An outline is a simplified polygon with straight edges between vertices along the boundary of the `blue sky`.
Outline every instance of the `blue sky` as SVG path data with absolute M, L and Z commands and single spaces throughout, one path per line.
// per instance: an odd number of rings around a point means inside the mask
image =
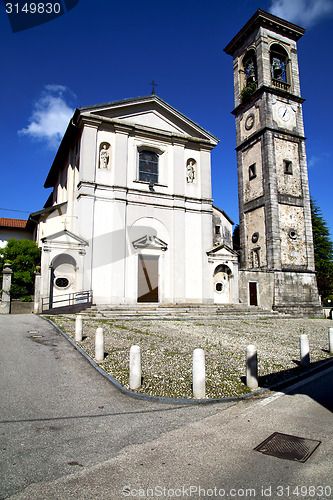
M 96 1 L 80 0 L 76 7 L 66 14 L 43 25 L 13 33 L 6 15 L 4 3 L 0 4 L 1 80 L 1 150 L 0 217 L 27 218 L 29 213 L 42 208 L 50 192 L 42 188 L 66 125 L 75 108 L 150 94 L 152 78 L 158 83 L 156 93 L 171 105 L 219 138 L 220 142 L 212 154 L 213 201 L 238 223 L 238 204 L 234 122 L 232 58 L 222 50 L 259 7 L 306 28 L 306 33 L 298 43 L 298 50 L 302 95 L 306 100 L 303 106 L 311 196 L 316 199 L 333 235 L 332 110 L 332 86 L 333 76 L 332 53 L 333 0 L 205 0 L 156 0 L 128 1 L 100 0 Z

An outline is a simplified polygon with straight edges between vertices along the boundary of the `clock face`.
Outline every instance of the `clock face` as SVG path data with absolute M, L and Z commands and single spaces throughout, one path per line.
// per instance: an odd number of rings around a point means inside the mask
M 280 105 L 278 112 L 279 112 L 279 116 L 286 122 L 289 120 L 291 115 L 290 110 L 287 106 L 283 105 L 281 107 Z
M 255 119 L 253 113 L 251 113 L 246 119 L 245 124 L 245 128 L 246 130 L 250 130 L 253 127 Z

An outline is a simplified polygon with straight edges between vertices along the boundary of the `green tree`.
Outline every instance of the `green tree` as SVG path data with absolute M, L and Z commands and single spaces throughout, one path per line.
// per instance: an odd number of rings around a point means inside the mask
M 12 280 L 11 293 L 11 298 L 20 298 L 32 296 L 34 292 L 34 274 L 36 267 L 40 265 L 40 258 L 41 254 L 39 249 L 34 241 L 26 240 L 9 239 L 5 247 L 1 251 L 2 254 L 0 258 L 0 271 L 2 274 L 3 264 L 9 261 L 13 272 Z
M 315 267 L 317 275 L 317 281 L 319 293 L 320 294 L 325 305 L 330 297 L 333 293 L 333 244 L 327 224 L 323 217 L 321 212 L 315 200 L 311 199 L 311 211 L 313 234 L 314 251 L 315 261 Z

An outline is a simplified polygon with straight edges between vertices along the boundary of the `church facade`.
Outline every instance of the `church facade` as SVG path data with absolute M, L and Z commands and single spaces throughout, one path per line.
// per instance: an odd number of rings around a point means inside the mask
M 45 183 L 45 187 L 52 187 L 53 191 L 43 211 L 38 212 L 38 241 L 42 251 L 41 278 L 41 297 L 48 297 L 48 305 L 54 307 L 63 296 L 91 290 L 95 305 L 132 304 L 143 302 L 167 304 L 182 303 L 215 303 L 238 302 L 238 256 L 232 249 L 232 222 L 224 212 L 212 205 L 211 180 L 211 151 L 218 142 L 216 138 L 155 95 L 78 109 L 70 122 Z
M 42 250 L 40 295 L 53 308 L 58 298 L 90 291 L 96 306 L 144 303 L 176 304 L 189 303 L 239 303 L 307 315 L 321 315 L 321 310 L 315 275 L 309 192 L 296 43 L 304 33 L 303 29 L 259 9 L 224 50 L 233 57 L 237 154 L 240 222 L 240 253 L 232 249 L 232 222 L 222 209 L 213 206 L 211 179 L 211 150 L 219 143 L 215 137 L 155 95 L 77 109 L 69 124 L 45 183 L 45 188 L 54 188 L 43 210 L 31 215 L 38 220 L 37 240 Z

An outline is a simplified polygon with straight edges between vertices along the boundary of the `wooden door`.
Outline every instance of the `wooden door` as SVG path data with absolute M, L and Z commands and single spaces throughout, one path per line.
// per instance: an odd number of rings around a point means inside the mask
M 257 293 L 257 283 L 255 282 L 250 282 L 249 285 L 249 291 L 250 301 L 250 305 L 255 306 L 259 305 L 258 304 Z
M 158 302 L 158 256 L 150 255 L 141 255 L 140 253 L 138 261 L 138 302 Z

